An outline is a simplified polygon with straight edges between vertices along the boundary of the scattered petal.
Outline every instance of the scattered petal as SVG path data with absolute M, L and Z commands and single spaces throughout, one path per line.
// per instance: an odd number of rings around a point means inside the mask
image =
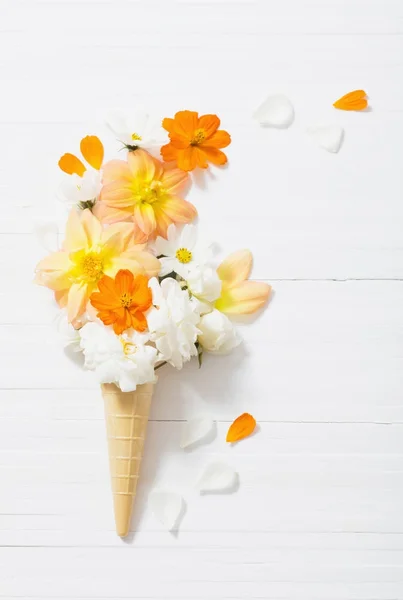
M 364 90 L 356 90 L 351 92 L 350 92 L 338 99 L 333 105 L 337 109 L 349 111 L 358 111 L 363 110 L 368 107 L 368 103 L 366 98 L 367 94 Z
M 154 514 L 164 527 L 166 530 L 171 531 L 176 528 L 183 513 L 185 505 L 183 497 L 178 494 L 169 492 L 158 491 L 152 492 L 149 498 L 149 503 Z
M 193 445 L 200 441 L 204 440 L 213 432 L 214 426 L 214 422 L 212 419 L 204 417 L 197 417 L 199 418 L 194 418 L 186 422 L 183 429 L 182 434 L 180 446 L 183 449 Z
M 210 463 L 205 469 L 200 479 L 197 487 L 201 493 L 212 492 L 230 492 L 234 489 L 238 480 L 238 474 L 232 467 L 224 463 L 220 463 Z
M 256 426 L 256 421 L 253 416 L 248 413 L 243 413 L 232 423 L 229 429 L 227 434 L 226 441 L 231 443 L 239 441 L 247 437 L 252 434 Z
M 341 147 L 344 135 L 344 129 L 336 125 L 331 125 L 329 126 L 313 126 L 308 128 L 307 131 L 308 135 L 321 147 L 329 152 L 333 153 L 337 153 Z
M 58 228 L 58 224 L 55 222 L 49 221 L 47 222 L 37 222 L 34 226 L 34 233 L 42 247 L 49 252 L 55 252 L 59 249 L 58 236 L 59 231 Z
M 292 104 L 288 98 L 281 94 L 269 96 L 258 108 L 252 116 L 263 126 L 268 126 L 282 128 L 286 128 L 290 126 L 294 119 L 294 109 Z

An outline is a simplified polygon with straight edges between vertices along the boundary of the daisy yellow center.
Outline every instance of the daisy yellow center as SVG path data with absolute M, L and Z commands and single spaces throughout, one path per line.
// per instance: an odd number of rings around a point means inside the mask
M 121 341 L 123 348 L 124 353 L 126 356 L 130 355 L 135 354 L 137 350 L 137 346 L 135 344 L 126 341 L 122 339 L 119 341 Z
M 126 292 L 124 292 L 120 297 L 121 306 L 125 308 L 129 308 L 132 304 L 132 297 Z
M 131 134 L 131 137 L 132 141 L 141 141 L 142 139 L 142 137 L 138 134 L 134 132 L 134 133 Z
M 102 277 L 104 268 L 104 261 L 103 257 L 100 253 L 92 252 L 91 251 L 83 255 L 76 265 L 77 273 L 78 278 L 88 283 L 98 281 Z
M 185 264 L 189 263 L 192 259 L 192 253 L 189 249 L 185 248 L 182 247 L 177 250 L 175 255 L 178 261 L 184 264 Z
M 195 146 L 196 146 L 203 142 L 206 138 L 206 134 L 204 129 L 196 129 L 190 142 L 190 145 Z

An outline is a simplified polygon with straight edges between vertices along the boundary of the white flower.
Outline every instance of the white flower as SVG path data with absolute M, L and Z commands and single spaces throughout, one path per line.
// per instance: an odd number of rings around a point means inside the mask
M 199 310 L 201 314 L 209 312 L 213 309 L 213 303 L 220 297 L 222 284 L 220 279 L 215 269 L 208 266 L 196 267 L 187 276 L 186 282 L 188 289 L 191 294 L 199 303 Z
M 119 141 L 129 148 L 135 147 L 153 151 L 159 155 L 160 147 L 168 141 L 167 134 L 159 121 L 153 121 L 147 113 L 139 110 L 135 111 L 128 117 L 122 110 L 115 110 L 109 114 L 106 120 L 106 124 Z
M 215 309 L 213 311 L 201 317 L 198 327 L 201 332 L 198 338 L 198 340 L 205 351 L 217 354 L 225 354 L 229 352 L 239 344 L 241 340 L 231 322 L 224 314 Z
M 81 352 L 80 341 L 80 333 L 79 329 L 76 329 L 72 324 L 68 322 L 67 315 L 63 312 L 58 314 L 55 320 L 56 326 L 59 333 L 60 334 L 65 348 L 70 348 L 74 352 Z
M 151 337 L 160 353 L 159 360 L 167 361 L 177 369 L 181 369 L 184 362 L 189 361 L 191 357 L 197 355 L 197 349 L 195 345 L 199 331 L 197 327 L 200 317 L 196 303 L 191 300 L 187 291 L 182 290 L 178 282 L 171 278 L 165 279 L 159 284 L 156 278 L 152 278 L 149 283 L 153 296 L 153 307 L 146 316 Z
M 81 345 L 85 358 L 85 367 L 94 371 L 99 383 L 115 383 L 124 392 L 134 391 L 137 385 L 155 381 L 155 374 L 154 369 L 157 355 L 157 351 L 154 347 L 145 344 L 149 341 L 149 336 L 135 332 L 126 332 L 120 336 L 116 335 L 113 330 L 99 323 L 88 323 L 80 329 Z
M 58 195 L 59 199 L 70 207 L 84 203 L 90 203 L 94 204 L 98 198 L 101 187 L 101 175 L 99 171 L 92 169 L 87 169 L 81 177 L 75 174 L 67 176 L 60 186 Z
M 203 247 L 198 243 L 197 228 L 193 225 L 186 225 L 182 228 L 177 228 L 173 223 L 168 227 L 167 234 L 167 239 L 157 237 L 155 244 L 157 256 L 164 255 L 160 260 L 162 267 L 159 275 L 164 276 L 173 271 L 185 279 L 187 279 L 189 272 L 197 266 L 202 266 L 208 263 L 212 257 L 212 252 L 211 247 Z

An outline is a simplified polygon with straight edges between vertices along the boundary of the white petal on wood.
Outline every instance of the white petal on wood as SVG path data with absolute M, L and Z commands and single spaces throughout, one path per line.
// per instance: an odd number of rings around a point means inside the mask
M 197 487 L 201 493 L 212 492 L 229 492 L 234 491 L 238 480 L 238 474 L 232 467 L 224 463 L 212 463 L 207 466 L 202 474 Z
M 344 134 L 344 130 L 340 126 L 334 125 L 326 125 L 324 126 L 313 126 L 308 128 L 307 131 L 308 135 L 322 148 L 332 153 L 337 153 L 342 145 Z
M 214 422 L 211 418 L 203 417 L 196 417 L 186 422 L 183 427 L 180 445 L 181 448 L 186 448 L 204 440 L 214 431 Z
M 149 499 L 149 504 L 154 514 L 164 527 L 166 530 L 171 531 L 177 526 L 184 510 L 184 501 L 183 497 L 175 493 L 163 491 L 155 491 L 150 494 Z
M 294 119 L 294 109 L 292 104 L 288 98 L 285 95 L 279 94 L 270 96 L 258 107 L 253 116 L 261 125 L 282 128 L 286 128 L 290 126 Z
M 51 221 L 37 221 L 34 225 L 33 230 L 36 237 L 43 248 L 49 252 L 54 252 L 59 249 L 58 238 L 58 223 Z

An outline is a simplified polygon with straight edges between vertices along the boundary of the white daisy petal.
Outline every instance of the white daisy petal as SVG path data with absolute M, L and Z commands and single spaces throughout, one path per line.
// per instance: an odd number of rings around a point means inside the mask
M 197 487 L 201 493 L 216 492 L 230 492 L 235 490 L 238 480 L 238 474 L 232 467 L 224 463 L 217 463 L 210 463 L 205 469 L 200 479 Z
M 192 251 L 197 241 L 197 228 L 193 225 L 185 225 L 182 230 L 180 236 L 179 241 L 180 247 L 184 247 Z
M 176 250 L 171 242 L 161 237 L 157 237 L 154 244 L 157 256 L 162 255 L 169 257 L 175 254 Z
M 106 124 L 116 138 L 120 141 L 125 144 L 130 143 L 131 139 L 129 136 L 129 129 L 125 115 L 119 110 L 115 110 L 109 112 L 106 119 Z
M 161 277 L 163 277 L 167 275 L 173 271 L 176 271 L 177 263 L 176 259 L 169 257 L 160 258 L 161 268 L 159 275 Z
M 177 528 L 181 517 L 184 513 L 185 505 L 183 497 L 176 493 L 161 491 L 155 491 L 150 494 L 149 499 L 149 504 L 154 514 L 167 531 L 171 531 Z
M 258 108 L 255 112 L 253 116 L 261 125 L 282 128 L 286 128 L 290 126 L 294 119 L 294 109 L 292 104 L 286 96 L 281 94 L 269 96 Z
M 342 145 L 344 134 L 344 130 L 340 126 L 334 125 L 330 125 L 326 126 L 313 126 L 308 128 L 307 132 L 311 139 L 317 143 L 322 148 L 332 153 L 337 153 Z
M 198 417 L 190 420 L 185 423 L 182 432 L 180 447 L 184 449 L 194 445 L 197 443 L 207 439 L 214 432 L 215 422 L 211 418 L 203 417 Z

